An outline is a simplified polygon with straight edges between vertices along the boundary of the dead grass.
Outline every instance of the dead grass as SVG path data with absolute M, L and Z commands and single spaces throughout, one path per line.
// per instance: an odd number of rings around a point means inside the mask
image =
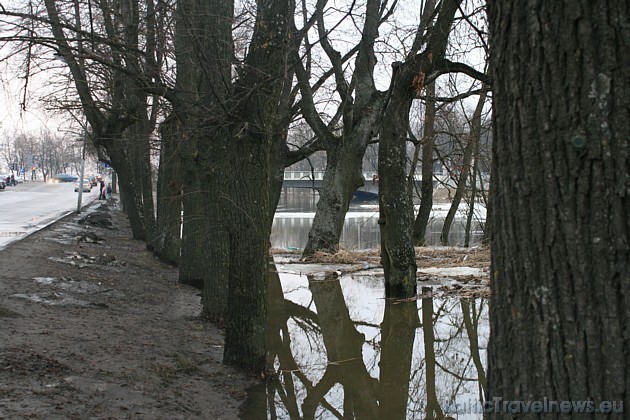
M 418 268 L 439 267 L 458 267 L 463 266 L 477 268 L 489 267 L 490 263 L 490 251 L 489 247 L 474 248 L 454 247 L 416 247 L 416 260 Z
M 310 263 L 333 264 L 354 264 L 366 262 L 372 262 L 378 264 L 380 260 L 380 250 L 356 251 L 349 251 L 341 249 L 336 253 L 331 253 L 318 251 L 311 257 L 305 258 L 305 261 Z
M 462 266 L 478 268 L 490 267 L 490 251 L 489 247 L 476 247 L 472 248 L 456 247 L 415 247 L 416 261 L 418 268 L 436 267 L 458 267 Z M 342 249 L 336 253 L 318 252 L 311 257 L 307 257 L 303 261 L 316 264 L 357 264 L 368 263 L 374 265 L 380 265 L 380 249 L 375 249 L 363 251 L 349 251 Z M 289 255 L 299 257 L 299 252 L 293 252 L 289 253 L 283 250 L 274 250 L 275 254 Z

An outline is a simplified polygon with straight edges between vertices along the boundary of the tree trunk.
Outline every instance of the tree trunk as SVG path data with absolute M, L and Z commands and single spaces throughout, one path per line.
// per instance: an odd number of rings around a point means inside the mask
M 464 247 L 469 247 L 472 230 L 473 221 L 474 215 L 475 205 L 477 197 L 477 177 L 479 162 L 479 142 L 477 141 L 475 146 L 473 168 L 472 166 L 471 185 L 471 191 L 469 199 L 469 203 L 466 222 L 465 228 L 464 243 Z
M 302 256 L 312 256 L 318 251 L 334 253 L 338 251 L 339 241 L 341 235 L 346 214 L 355 191 L 364 184 L 364 179 L 361 171 L 363 155 L 366 147 L 354 144 L 352 139 L 345 139 L 333 146 L 327 152 L 326 170 L 321 188 L 319 192 L 320 196 L 317 206 L 317 211 L 308 237 L 308 241 Z
M 379 179 L 379 222 L 381 233 L 381 262 L 384 268 L 386 297 L 410 297 L 416 295 L 416 264 L 412 236 L 411 212 L 410 208 L 412 204 L 407 190 L 409 186 L 406 181 L 407 153 L 406 143 L 409 112 L 412 100 L 396 91 L 392 93 L 392 98 L 384 115 L 380 136 L 378 165 Z M 402 68 L 394 68 L 393 86 L 399 86 Z
M 464 149 L 460 175 L 457 181 L 456 191 L 452 202 L 444 222 L 441 235 L 441 241 L 442 245 L 448 245 L 449 241 L 449 236 L 451 227 L 466 189 L 471 167 L 473 153 L 476 149 L 481 135 L 481 119 L 483 108 L 487 94 L 487 90 L 483 90 L 479 98 L 472 120 L 470 133 L 468 137 L 468 141 Z
M 137 202 L 140 203 L 142 216 L 145 232 L 145 241 L 149 250 L 153 250 L 155 245 L 155 209 L 153 193 L 151 156 L 149 139 L 150 135 L 146 116 L 143 116 L 139 122 L 133 125 L 126 130 L 123 137 L 126 143 L 126 152 L 129 157 L 128 161 L 131 167 L 131 172 L 134 179 L 134 184 L 138 190 Z
M 434 154 L 435 122 L 436 106 L 434 98 L 435 94 L 435 82 L 426 85 L 425 92 L 427 98 L 425 101 L 425 109 L 424 130 L 422 140 L 422 171 L 421 198 L 419 210 L 414 222 L 413 233 L 414 244 L 418 246 L 424 246 L 426 242 L 426 231 L 433 204 L 433 158 Z
M 154 253 L 162 260 L 171 264 L 178 265 L 180 260 L 182 197 L 183 187 L 181 159 L 177 150 L 177 127 L 179 123 L 175 117 L 171 116 L 161 125 L 161 145 L 157 189 L 157 213 L 155 243 Z
M 238 124 L 233 126 L 233 135 L 225 144 L 225 190 L 220 198 L 229 234 L 230 267 L 224 362 L 258 373 L 266 369 L 266 333 L 268 264 L 272 212 L 270 200 L 272 179 L 277 169 L 271 154 L 278 151 L 277 143 L 282 139 L 277 134 L 278 130 L 286 131 L 281 122 L 286 120 L 278 111 L 284 108 L 282 96 L 291 80 L 287 58 L 292 45 L 290 32 L 295 11 L 295 3 L 290 0 L 259 2 L 255 27 L 245 64 L 234 91 L 235 107 L 238 111 Z
M 177 3 L 175 49 L 177 62 L 176 99 L 173 110 L 181 122 L 178 149 L 184 172 L 184 208 L 181 259 L 179 281 L 202 289 L 202 316 L 219 321 L 223 319 L 227 311 L 227 292 L 229 259 L 228 236 L 220 204 L 221 197 L 225 194 L 221 177 L 230 175 L 224 171 L 224 143 L 229 139 L 231 134 L 227 115 L 223 105 L 229 101 L 232 88 L 230 83 L 232 51 L 231 23 L 233 16 L 233 2 L 214 0 L 182 0 Z
M 494 106 L 492 194 L 493 205 L 491 333 L 489 347 L 489 397 L 526 401 L 548 400 L 569 401 L 624 401 L 630 388 L 630 162 L 630 119 L 627 112 L 630 101 L 629 9 L 626 1 L 598 2 L 544 2 L 488 1 Z M 582 418 L 612 418 L 611 414 L 573 414 Z M 547 413 L 544 418 L 567 418 L 567 414 Z M 489 414 L 491 418 L 508 418 L 504 412 Z
M 355 191 L 364 185 L 362 170 L 363 157 L 369 143 L 378 131 L 383 104 L 383 95 L 375 89 L 374 70 L 377 61 L 374 48 L 381 22 L 382 4 L 381 0 L 367 0 L 361 37 L 351 83 L 345 80 L 340 59 L 341 55 L 332 49 L 327 39 L 323 40 L 324 48 L 336 71 L 337 90 L 342 96 L 339 113 L 343 114 L 343 134 L 338 137 L 332 133 L 333 128 L 320 129 L 325 125 L 320 119 L 313 124 L 312 114 L 317 114 L 310 89 L 302 92 L 303 96 L 310 94 L 311 108 L 303 108 L 303 114 L 318 136 L 327 139 L 327 164 L 316 213 L 303 256 L 312 256 L 316 251 L 337 252 L 346 214 Z M 320 33 L 325 39 L 323 27 Z
M 204 286 L 204 278 L 212 272 L 208 262 L 208 250 L 211 234 L 208 223 L 206 208 L 206 199 L 207 190 L 202 190 L 200 184 L 196 178 L 189 177 L 184 189 L 182 230 L 181 247 L 181 263 L 179 267 L 179 283 L 186 284 L 202 290 Z
M 266 369 L 266 351 L 265 338 L 266 330 L 268 265 L 270 226 L 269 196 L 270 180 L 270 144 L 260 137 L 253 135 L 249 138 L 235 139 L 230 145 L 228 168 L 239 168 L 238 172 L 232 174 L 228 195 L 221 202 L 228 221 L 230 262 L 224 362 L 234 364 L 254 372 L 260 372 Z
M 441 5 L 438 17 L 430 35 L 428 47 L 421 53 L 409 58 L 403 63 L 395 62 L 389 92 L 389 101 L 383 113 L 380 135 L 379 158 L 379 198 L 380 212 L 379 223 L 381 227 L 381 259 L 385 273 L 385 288 L 387 296 L 410 297 L 416 294 L 416 275 L 415 252 L 413 246 L 409 195 L 406 189 L 406 142 L 410 107 L 417 94 L 422 91 L 425 74 L 432 69 L 433 63 L 443 57 L 454 16 L 459 6 L 460 0 L 445 0 Z
M 107 150 L 111 159 L 112 165 L 116 171 L 120 180 L 119 184 L 121 197 L 123 201 L 123 209 L 128 218 L 134 239 L 142 240 L 146 240 L 146 233 L 143 215 L 143 207 L 141 191 L 133 174 L 133 168 L 130 163 L 126 151 L 119 144 L 122 140 L 111 140 L 108 144 Z

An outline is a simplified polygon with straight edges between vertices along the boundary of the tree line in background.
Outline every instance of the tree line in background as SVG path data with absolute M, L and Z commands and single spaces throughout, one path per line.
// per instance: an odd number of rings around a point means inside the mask
M 618 339 L 608 358 L 586 357 L 592 349 L 602 347 L 600 331 L 611 327 L 611 337 L 625 337 L 623 324 L 607 322 L 613 317 L 627 319 L 622 299 L 628 278 L 629 196 L 628 123 L 628 57 L 617 53 L 628 47 L 628 12 L 622 2 L 612 2 L 594 12 L 588 2 L 530 2 L 525 6 L 510 0 L 492 2 L 487 25 L 484 2 L 465 0 L 329 2 L 324 0 L 238 2 L 214 0 L 30 0 L 25 8 L 2 10 L 5 39 L 40 69 L 63 66 L 58 91 L 77 93 L 54 97 L 54 106 L 82 110 L 90 126 L 90 139 L 100 160 L 116 169 L 133 235 L 163 260 L 179 265 L 181 282 L 203 288 L 203 314 L 226 324 L 225 361 L 257 372 L 265 369 L 265 330 L 270 230 L 286 167 L 325 152 L 325 174 L 313 225 L 303 255 L 308 258 L 319 251 L 337 252 L 344 219 L 355 190 L 363 184 L 362 168 L 369 149 L 379 176 L 379 222 L 387 298 L 416 296 L 415 244 L 423 244 L 432 204 L 434 160 L 443 160 L 455 181 L 451 207 L 441 236 L 447 243 L 450 224 L 461 201 L 480 196 L 488 206 L 493 247 L 493 290 L 491 355 L 487 392 L 517 399 L 611 396 L 599 375 L 597 385 L 580 375 L 608 366 L 625 366 L 629 350 Z M 413 170 L 421 165 L 420 210 L 413 211 Z M 572 286 L 575 276 L 602 285 L 579 287 L 597 303 L 587 303 Z M 489 136 L 484 116 L 488 99 L 493 96 L 494 134 Z M 511 342 L 519 342 L 523 364 L 511 359 Z M 577 306 L 588 309 L 596 323 L 582 323 Z M 543 374 L 529 374 L 539 360 L 550 360 Z M 482 187 L 492 164 L 492 196 Z M 563 376 L 581 379 L 582 387 L 567 387 Z M 628 374 L 618 373 L 615 384 L 628 384 Z M 156 181 L 152 169 L 152 157 L 159 157 Z M 610 315 L 595 316 L 600 306 L 610 308 Z M 491 143 L 494 154 L 490 165 L 487 150 Z M 539 346 L 531 337 L 548 338 Z M 27 81 L 34 66 L 25 67 Z M 484 65 L 489 51 L 492 65 Z
M 58 173 L 79 172 L 81 164 L 81 158 L 82 138 L 71 139 L 63 135 L 58 135 L 45 130 L 38 133 L 27 132 L 21 133 L 4 133 L 0 149 L 1 166 L 16 176 L 21 173 L 26 179 L 30 179 L 34 172 L 37 179 L 41 179 L 45 181 L 51 176 Z

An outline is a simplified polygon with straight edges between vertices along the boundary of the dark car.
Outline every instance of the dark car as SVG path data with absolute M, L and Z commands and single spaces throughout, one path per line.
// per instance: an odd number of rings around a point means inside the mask
M 77 176 L 68 174 L 56 174 L 49 178 L 48 182 L 51 183 L 74 182 L 76 182 L 78 178 Z
M 0 178 L 0 190 L 4 190 L 6 188 L 7 184 L 5 180 L 5 178 L 1 177 Z

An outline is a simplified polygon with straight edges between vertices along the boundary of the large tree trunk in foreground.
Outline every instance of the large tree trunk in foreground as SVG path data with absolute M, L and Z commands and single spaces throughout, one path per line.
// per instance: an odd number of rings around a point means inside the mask
M 503 0 L 488 2 L 491 36 L 491 66 L 494 77 L 494 130 L 492 189 L 493 206 L 491 335 L 489 347 L 489 400 L 496 396 L 508 400 L 531 400 L 622 401 L 630 388 L 630 134 L 630 64 L 628 28 L 630 17 L 627 1 L 593 2 L 524 2 Z M 557 413 L 548 413 L 545 418 L 568 417 Z M 502 412 L 489 415 L 493 418 L 509 418 Z M 595 418 L 595 414 L 579 414 L 580 418 Z M 610 417 L 600 413 L 596 418 Z
M 227 311 L 227 290 L 229 261 L 228 236 L 219 202 L 224 192 L 221 177 L 228 176 L 224 172 L 224 144 L 230 137 L 229 118 L 224 107 L 231 97 L 231 64 L 233 56 L 231 29 L 233 14 L 233 2 L 214 0 L 178 0 L 175 44 L 177 63 L 177 99 L 174 104 L 176 115 L 181 121 L 179 150 L 185 175 L 184 196 L 184 221 L 179 282 L 191 284 L 202 289 L 203 317 L 218 320 L 222 320 Z

